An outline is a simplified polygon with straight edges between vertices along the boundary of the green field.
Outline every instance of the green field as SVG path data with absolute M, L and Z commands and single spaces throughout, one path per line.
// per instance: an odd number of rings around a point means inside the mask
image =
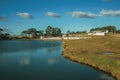
M 109 73 L 116 77 L 119 80 L 120 80 L 120 37 L 111 35 L 107 35 L 109 36 L 91 36 L 91 38 L 89 39 L 73 40 L 64 40 L 63 43 L 64 50 L 63 52 L 63 56 L 77 62 L 87 64 L 93 67 Z M 109 52 L 108 54 L 106 53 Z

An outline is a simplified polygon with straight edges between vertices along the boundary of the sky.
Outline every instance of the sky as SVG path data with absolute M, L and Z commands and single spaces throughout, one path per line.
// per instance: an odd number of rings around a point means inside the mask
M 45 30 L 47 26 L 57 27 L 61 28 L 61 29 L 64 34 L 67 30 L 74 31 L 88 31 L 92 28 L 107 26 L 112 25 L 117 27 L 117 29 L 120 29 L 120 4 L 119 6 L 120 0 L 0 0 L 0 27 L 7 29 L 13 34 L 15 34 L 17 35 L 21 33 L 21 31 L 26 30 L 29 28 L 35 28 L 38 30 Z

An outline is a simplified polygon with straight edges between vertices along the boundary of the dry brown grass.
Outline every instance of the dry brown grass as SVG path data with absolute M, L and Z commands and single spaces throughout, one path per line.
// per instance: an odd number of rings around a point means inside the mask
M 76 60 L 81 63 L 85 63 L 91 65 L 100 69 L 104 71 L 109 72 L 114 76 L 116 76 L 118 80 L 120 80 L 120 37 L 112 36 L 114 35 L 110 36 L 111 35 L 107 36 L 91 36 L 93 37 L 89 39 L 79 40 L 65 40 L 63 44 L 64 50 L 65 48 L 63 55 L 63 56 L 68 57 L 73 60 Z M 113 54 L 99 54 L 102 52 L 113 52 Z

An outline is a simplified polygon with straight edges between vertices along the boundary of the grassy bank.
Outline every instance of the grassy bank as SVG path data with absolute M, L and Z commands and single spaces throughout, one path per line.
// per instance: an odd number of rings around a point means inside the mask
M 75 61 L 82 63 L 87 64 L 93 67 L 109 73 L 110 73 L 114 76 L 119 80 L 120 80 L 120 37 L 112 36 L 91 36 L 93 37 L 89 39 L 79 40 L 65 40 L 63 41 L 63 45 L 64 49 L 63 56 Z M 104 52 L 109 52 L 112 54 L 104 54 Z

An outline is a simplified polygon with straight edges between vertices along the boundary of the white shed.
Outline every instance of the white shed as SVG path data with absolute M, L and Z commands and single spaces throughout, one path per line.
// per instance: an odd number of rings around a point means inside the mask
M 108 30 L 104 31 L 93 31 L 88 33 L 88 35 L 96 35 L 101 36 L 105 36 L 106 33 L 108 33 Z

